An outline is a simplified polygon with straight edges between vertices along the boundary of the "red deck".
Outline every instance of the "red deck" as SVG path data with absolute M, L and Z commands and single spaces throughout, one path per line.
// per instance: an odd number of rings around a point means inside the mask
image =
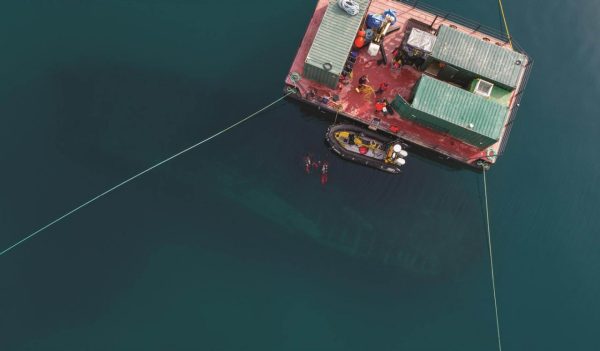
M 378 65 L 377 61 L 381 59 L 381 55 L 370 57 L 365 50 L 361 50 L 354 66 L 352 83 L 343 86 L 339 89 L 332 89 L 311 80 L 302 79 L 296 84 L 299 92 L 295 97 L 305 101 L 318 104 L 334 113 L 338 111 L 342 115 L 369 125 L 373 123 L 373 117 L 380 120 L 378 129 L 398 136 L 408 141 L 433 150 L 462 162 L 472 164 L 480 158 L 492 163 L 495 159 L 486 159 L 488 148 L 482 150 L 445 134 L 440 133 L 400 117 L 397 113 L 385 116 L 375 112 L 375 103 L 378 98 L 386 98 L 391 102 L 398 93 L 407 99 L 422 73 L 411 67 L 405 66 L 398 70 L 392 70 L 389 65 Z M 367 12 L 381 13 L 387 9 L 395 9 L 397 14 L 397 22 L 392 28 L 403 27 L 385 38 L 385 50 L 390 61 L 392 51 L 401 44 L 404 34 L 404 26 L 411 17 L 428 24 L 433 22 L 436 16 L 396 1 L 384 0 L 373 0 Z M 319 0 L 316 9 L 291 68 L 290 74 L 294 72 L 302 75 L 304 63 L 328 4 L 330 0 Z M 376 89 L 382 81 L 390 85 L 382 95 L 365 95 L 355 91 L 359 78 L 364 74 L 368 75 L 370 85 Z M 487 36 L 452 22 L 438 18 L 433 27 L 437 29 L 442 24 L 453 25 L 473 36 L 483 38 Z M 321 97 L 338 95 L 340 100 L 336 103 L 330 100 L 328 104 L 319 103 Z M 313 89 L 317 91 L 317 98 L 312 100 L 305 96 Z M 491 147 L 497 155 L 501 140 Z M 293 87 L 289 74 L 285 83 Z M 500 40 L 489 38 L 492 42 Z

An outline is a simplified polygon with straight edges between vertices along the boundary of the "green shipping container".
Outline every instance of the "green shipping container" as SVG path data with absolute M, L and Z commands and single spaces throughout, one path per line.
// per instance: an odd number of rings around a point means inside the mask
M 349 15 L 337 5 L 337 0 L 330 0 L 322 21 L 306 58 L 303 71 L 304 78 L 316 81 L 335 89 L 338 82 L 353 44 L 355 38 L 370 1 L 371 0 L 356 0 L 359 5 L 360 9 L 359 13 L 354 16 Z
M 516 88 L 520 76 L 528 62 L 527 56 L 507 48 L 498 46 L 491 42 L 485 41 L 455 29 L 442 25 L 439 29 L 436 41 L 432 50 L 431 58 L 451 65 L 461 70 L 468 71 L 475 77 L 480 77 L 511 90 Z
M 508 113 L 508 108 L 492 100 L 485 98 L 431 77 L 423 75 L 415 88 L 412 105 L 398 95 L 392 103 L 394 108 L 402 117 L 413 121 L 444 134 L 448 134 L 469 144 L 482 148 L 488 147 L 498 141 Z

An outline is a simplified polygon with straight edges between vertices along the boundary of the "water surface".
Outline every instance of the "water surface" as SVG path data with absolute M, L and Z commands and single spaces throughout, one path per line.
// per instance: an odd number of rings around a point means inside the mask
M 0 258 L 0 350 L 495 350 L 496 338 L 482 206 L 482 175 L 414 155 L 401 176 L 391 176 L 339 160 L 327 151 L 322 135 L 330 121 L 314 111 L 288 102 L 115 192 Z M 179 0 L 5 1 L 0 6 L 0 77 L 1 154 L 0 241 L 4 247 L 94 195 L 276 99 L 315 5 L 313 1 L 233 1 L 226 4 Z M 600 165 L 594 161 L 600 129 L 598 45 L 600 5 L 596 1 L 556 2 L 506 0 L 505 4 L 512 33 L 537 61 L 505 155 L 488 175 L 500 315 L 504 350 L 598 350 L 599 301 L 598 210 Z M 496 27 L 501 26 L 495 1 L 430 0 L 431 4 Z M 301 157 L 308 152 L 331 162 L 330 183 L 325 188 L 302 172 Z

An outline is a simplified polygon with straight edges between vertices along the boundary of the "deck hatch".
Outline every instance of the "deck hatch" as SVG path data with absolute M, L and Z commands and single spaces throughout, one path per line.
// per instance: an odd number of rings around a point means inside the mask
M 417 28 L 413 28 L 410 33 L 407 42 L 407 44 L 415 48 L 422 50 L 427 53 L 431 53 L 437 37 L 429 33 L 421 30 Z

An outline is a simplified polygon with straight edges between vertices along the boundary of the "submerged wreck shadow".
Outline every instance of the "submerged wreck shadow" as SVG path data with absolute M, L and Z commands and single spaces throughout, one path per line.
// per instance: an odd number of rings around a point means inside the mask
M 234 205 L 280 228 L 281 232 L 305 238 L 349 257 L 385 267 L 390 267 L 421 276 L 435 277 L 452 275 L 464 268 L 466 262 L 471 261 L 476 250 L 470 250 L 473 240 L 469 226 L 452 219 L 452 215 L 434 211 L 418 210 L 418 206 L 404 207 L 402 216 L 395 210 L 372 209 L 365 211 L 356 204 L 360 201 L 340 190 L 330 188 L 326 197 L 306 200 L 307 191 L 301 187 L 289 187 L 271 175 L 258 178 L 260 164 L 253 164 L 243 155 L 228 153 L 227 162 L 221 160 L 222 151 L 218 154 L 201 154 L 202 162 L 186 163 L 178 167 L 178 171 L 161 175 L 160 181 L 169 184 L 169 191 L 177 190 L 182 199 L 217 198 L 223 207 Z M 114 95 L 123 97 L 121 106 L 111 106 L 111 112 L 116 116 L 127 112 L 136 116 L 131 121 L 115 123 L 115 119 L 109 116 L 83 125 L 80 119 L 106 107 L 103 99 L 92 93 L 82 95 L 86 90 L 99 91 L 95 75 L 83 78 L 73 72 L 62 72 L 56 77 L 62 85 L 65 101 L 78 98 L 78 103 L 61 112 L 57 118 L 60 122 L 57 135 L 66 156 L 92 169 L 120 171 L 141 169 L 167 150 L 178 150 L 182 140 L 190 139 L 190 133 L 172 123 L 170 111 L 165 110 L 164 101 L 147 101 L 147 97 L 167 91 L 183 91 L 184 95 L 176 93 L 167 98 L 176 101 L 185 108 L 184 113 L 191 118 L 197 113 L 197 92 L 205 90 L 200 82 L 184 82 L 167 74 L 158 77 L 160 82 L 156 87 L 148 87 L 146 82 L 157 79 L 154 72 L 134 72 L 138 78 L 129 77 Z M 114 88 L 126 68 L 116 70 L 97 69 L 95 74 L 100 75 L 106 90 Z M 129 137 L 131 132 L 138 129 L 135 120 L 149 119 L 155 124 L 144 127 L 133 142 Z M 313 110 L 300 103 L 300 110 L 306 118 L 317 119 Z M 164 144 L 157 144 L 153 139 L 157 135 L 171 135 Z M 385 220 L 403 220 L 411 223 L 398 226 Z M 230 143 L 217 141 L 221 147 L 234 147 Z M 455 223 L 453 228 L 443 227 L 448 222 Z M 133 100 L 128 91 L 137 92 Z M 283 176 L 288 177 L 291 171 L 285 170 Z M 155 111 L 152 106 L 164 107 Z M 131 112 L 120 109 L 135 108 Z M 160 129 L 164 125 L 170 129 Z M 208 237 L 212 233 L 202 233 Z

